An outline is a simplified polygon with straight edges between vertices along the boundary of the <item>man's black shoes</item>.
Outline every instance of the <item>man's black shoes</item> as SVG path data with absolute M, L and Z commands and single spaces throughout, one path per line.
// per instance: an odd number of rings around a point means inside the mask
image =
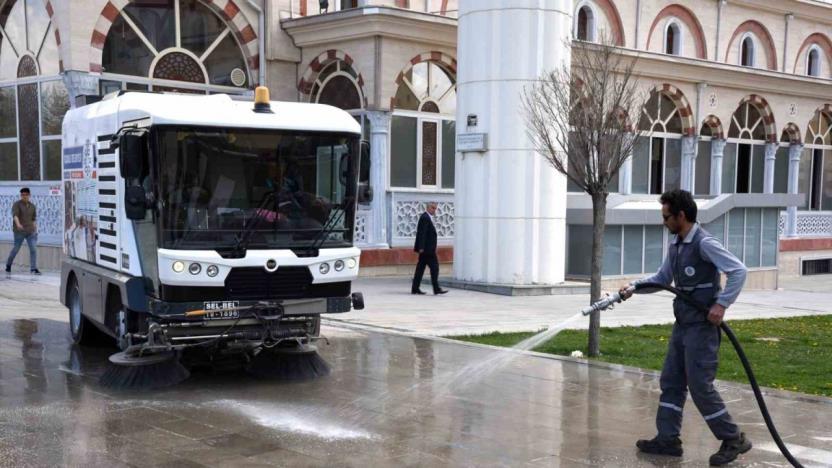
M 711 456 L 709 461 L 711 466 L 719 466 L 727 464 L 733 461 L 741 454 L 748 452 L 752 447 L 751 442 L 746 438 L 744 433 L 741 433 L 739 438 L 728 440 L 724 440 L 721 445 L 719 451 Z
M 449 291 L 446 289 L 440 289 L 433 292 L 435 293 L 433 294 L 438 295 L 445 294 Z
M 682 443 L 679 438 L 667 439 L 660 439 L 657 437 L 650 440 L 638 440 L 636 445 L 640 451 L 648 454 L 665 455 L 680 457 L 683 455 Z
M 31 274 L 36 275 L 41 275 L 41 272 L 37 269 L 32 269 L 30 272 Z
M 418 295 L 424 295 L 427 294 L 423 291 L 419 290 L 413 290 L 412 289 L 411 294 Z
M 9 273 L 13 270 L 11 270 L 11 266 L 10 265 L 6 265 L 5 270 L 5 272 Z

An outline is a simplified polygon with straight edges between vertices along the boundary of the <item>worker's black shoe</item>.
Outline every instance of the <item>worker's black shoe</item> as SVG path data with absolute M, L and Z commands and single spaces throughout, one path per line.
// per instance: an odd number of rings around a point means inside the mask
M 11 270 L 11 266 L 10 265 L 6 265 L 5 268 L 5 272 L 9 273 L 13 270 Z
M 638 440 L 636 445 L 641 452 L 652 454 L 675 456 L 679 457 L 683 455 L 682 443 L 679 438 L 667 439 L 660 439 L 657 437 L 650 440 Z
M 41 275 L 41 272 L 37 269 L 33 269 L 29 271 L 31 272 L 30 273 L 34 275 Z
M 425 295 L 426 293 L 421 290 L 416 289 L 418 290 L 413 290 L 412 289 L 411 294 L 418 295 Z
M 746 438 L 744 433 L 741 433 L 739 438 L 728 440 L 724 440 L 721 445 L 719 451 L 711 456 L 709 461 L 711 466 L 719 466 L 724 465 L 733 461 L 741 454 L 748 452 L 752 447 L 751 442 Z

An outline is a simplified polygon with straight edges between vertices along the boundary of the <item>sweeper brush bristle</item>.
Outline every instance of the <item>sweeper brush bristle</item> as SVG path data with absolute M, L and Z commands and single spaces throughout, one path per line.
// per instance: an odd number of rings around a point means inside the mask
M 136 390 L 155 389 L 175 385 L 185 380 L 190 376 L 190 372 L 181 364 L 175 353 L 167 353 L 137 356 L 121 352 L 110 356 L 108 366 L 99 381 L 100 385 L 107 388 L 119 390 Z
M 252 359 L 246 370 L 252 375 L 258 378 L 276 380 L 294 381 L 312 379 L 328 375 L 330 371 L 328 364 L 318 353 L 314 346 L 306 345 L 300 345 L 295 347 L 285 348 L 263 349 Z

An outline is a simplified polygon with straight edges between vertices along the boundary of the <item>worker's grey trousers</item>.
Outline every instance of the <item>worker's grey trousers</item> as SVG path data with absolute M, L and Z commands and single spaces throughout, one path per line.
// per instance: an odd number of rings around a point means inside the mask
M 662 391 L 656 421 L 659 439 L 671 439 L 679 436 L 682 423 L 683 411 L 688 389 L 696 406 L 717 439 L 724 440 L 737 438 L 740 434 L 738 427 L 732 420 L 722 399 L 713 384 L 716 375 L 718 363 L 718 352 L 721 340 L 720 329 L 708 322 L 681 324 L 677 322 L 674 326 L 660 380 L 660 386 Z

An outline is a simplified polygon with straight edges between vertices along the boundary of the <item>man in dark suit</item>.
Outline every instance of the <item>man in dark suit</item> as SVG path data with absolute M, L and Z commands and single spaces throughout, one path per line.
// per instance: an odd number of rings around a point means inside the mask
M 448 292 L 447 290 L 440 288 L 438 281 L 439 269 L 438 259 L 436 254 L 437 242 L 437 234 L 433 220 L 437 206 L 435 202 L 429 202 L 426 207 L 426 212 L 421 215 L 418 223 L 414 251 L 419 253 L 419 257 L 412 285 L 411 293 L 423 295 L 426 292 L 421 291 L 420 286 L 426 265 L 430 268 L 431 279 L 433 287 L 434 294 L 444 294 Z

